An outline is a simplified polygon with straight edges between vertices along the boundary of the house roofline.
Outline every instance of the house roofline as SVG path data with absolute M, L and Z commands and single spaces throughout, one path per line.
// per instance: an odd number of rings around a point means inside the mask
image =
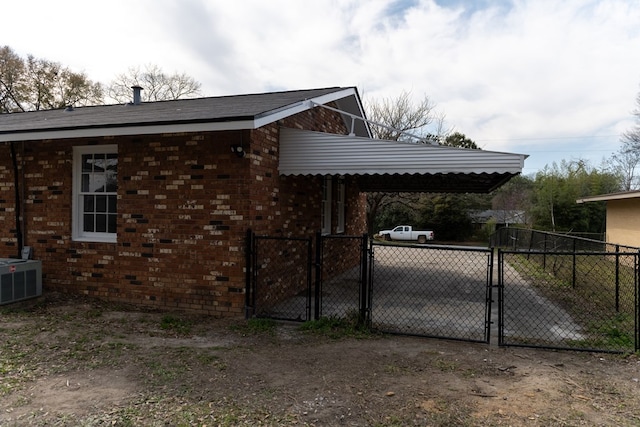
M 125 126 L 109 125 L 91 126 L 60 129 L 46 129 L 35 131 L 29 131 L 6 133 L 0 133 L 0 142 L 16 142 L 36 140 L 70 139 L 74 138 L 101 137 L 179 133 L 187 133 L 213 131 L 235 130 L 256 129 L 256 124 L 252 118 L 245 118 L 241 120 L 199 121 L 189 121 L 181 123 L 174 122 L 168 123 L 150 123 L 129 125 Z
M 254 114 L 225 117 L 219 117 L 150 121 L 142 121 L 123 123 L 82 124 L 75 126 L 54 126 L 43 128 L 10 130 L 0 131 L 0 142 L 14 142 L 36 140 L 45 140 L 107 136 L 142 135 L 172 133 L 256 129 L 293 115 L 312 109 L 315 105 L 333 102 L 341 104 L 340 100 L 345 100 L 345 106 L 340 106 L 351 114 L 361 114 L 364 118 L 364 112 L 357 91 L 355 87 L 337 88 L 332 92 L 299 100 L 295 102 L 273 109 Z M 370 130 L 367 125 L 359 128 L 358 133 L 362 136 L 370 136 Z M 150 105 L 154 103 L 145 103 L 140 106 Z M 342 118 L 347 123 L 345 113 Z M 186 102 L 190 100 L 180 100 Z M 237 95 L 241 97 L 246 95 Z
M 607 194 L 592 196 L 581 198 L 576 200 L 576 203 L 582 203 L 599 201 L 620 200 L 632 199 L 636 198 L 640 198 L 640 191 L 628 191 L 624 192 L 612 193 Z

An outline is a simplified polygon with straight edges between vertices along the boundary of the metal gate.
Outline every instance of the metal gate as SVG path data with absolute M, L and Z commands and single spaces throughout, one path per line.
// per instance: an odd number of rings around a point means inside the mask
M 247 262 L 246 317 L 252 316 L 297 321 L 305 321 L 322 317 L 335 317 L 344 318 L 351 317 L 366 318 L 367 265 L 367 236 L 347 236 L 343 235 L 327 236 L 317 234 L 314 238 L 294 238 L 259 236 L 249 231 L 247 235 Z
M 311 319 L 312 299 L 312 238 L 292 238 L 261 236 L 255 235 L 250 230 L 247 234 L 247 275 L 246 298 L 246 316 L 264 317 L 285 320 L 305 321 Z
M 629 352 L 640 350 L 640 251 L 614 246 L 606 251 L 497 250 L 497 284 L 494 286 L 494 248 L 410 244 L 404 245 L 369 241 L 368 236 L 322 236 L 318 233 L 314 238 L 288 238 L 256 236 L 249 232 L 247 263 L 247 316 L 303 321 L 328 317 L 355 319 L 383 332 L 489 343 L 492 335 L 500 346 L 521 346 L 594 351 Z M 492 290 L 495 286 L 497 304 L 493 304 Z
M 370 292 L 370 307 L 371 327 L 386 332 L 489 343 L 490 338 L 493 255 L 492 249 L 430 245 L 391 245 L 379 243 L 371 243 L 371 252 L 373 259 Z
M 248 233 L 248 254 L 247 315 L 299 321 L 331 317 L 357 320 L 384 332 L 483 342 L 489 342 L 493 253 L 490 249 L 479 248 L 417 245 L 394 245 L 370 242 L 367 235 L 357 236 L 322 236 L 318 233 L 314 239 L 258 236 Z

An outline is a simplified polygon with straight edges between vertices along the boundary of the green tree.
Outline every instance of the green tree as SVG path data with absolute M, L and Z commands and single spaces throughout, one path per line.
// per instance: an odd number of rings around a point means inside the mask
M 536 175 L 531 213 L 535 227 L 544 230 L 570 232 L 586 232 L 599 233 L 604 230 L 606 211 L 604 203 L 577 204 L 576 200 L 583 197 L 614 192 L 619 188 L 619 178 L 611 173 L 599 171 L 593 168 L 584 160 L 569 162 L 563 161 L 559 164 L 553 163 L 552 167 L 547 167 Z
M 455 194 L 434 194 L 423 197 L 420 206 L 420 220 L 417 225 L 421 228 L 432 229 L 437 240 L 444 241 L 463 241 L 468 239 L 473 233 L 473 225 L 469 212 L 470 205 L 463 195 Z
M 532 178 L 519 175 L 514 177 L 505 184 L 492 193 L 491 208 L 498 211 L 521 211 L 526 212 L 524 216 L 525 224 L 530 225 L 530 219 L 528 213 L 531 209 L 531 201 L 535 184 Z
M 474 149 L 480 149 L 475 142 L 467 137 L 463 134 L 459 132 L 453 132 L 445 137 L 442 143 L 442 145 L 454 147 Z

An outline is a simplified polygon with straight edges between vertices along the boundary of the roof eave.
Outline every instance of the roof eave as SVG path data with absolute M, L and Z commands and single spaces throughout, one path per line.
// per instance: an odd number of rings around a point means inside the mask
M 626 192 L 613 193 L 593 196 L 581 198 L 576 200 L 576 203 L 580 204 L 588 202 L 606 201 L 635 199 L 640 198 L 640 191 L 630 191 Z
M 0 142 L 13 142 L 41 140 L 84 138 L 160 134 L 217 131 L 232 130 L 255 129 L 256 124 L 254 119 L 249 118 L 228 121 L 218 121 L 174 123 L 137 124 L 129 126 L 98 126 L 56 129 L 44 129 L 36 131 L 16 132 L 0 134 Z

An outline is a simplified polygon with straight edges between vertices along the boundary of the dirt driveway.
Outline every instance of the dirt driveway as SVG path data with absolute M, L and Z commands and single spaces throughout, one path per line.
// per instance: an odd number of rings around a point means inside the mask
M 303 331 L 298 324 L 272 325 L 266 322 L 227 321 L 169 313 L 136 311 L 128 307 L 48 294 L 47 299 L 28 308 L 0 308 L 0 426 L 47 425 L 58 426 L 181 426 L 292 425 L 323 426 L 405 426 L 496 425 L 525 426 L 573 425 L 640 426 L 640 361 L 636 355 L 616 355 L 499 348 L 492 346 L 439 340 L 359 334 L 344 324 L 316 324 Z

